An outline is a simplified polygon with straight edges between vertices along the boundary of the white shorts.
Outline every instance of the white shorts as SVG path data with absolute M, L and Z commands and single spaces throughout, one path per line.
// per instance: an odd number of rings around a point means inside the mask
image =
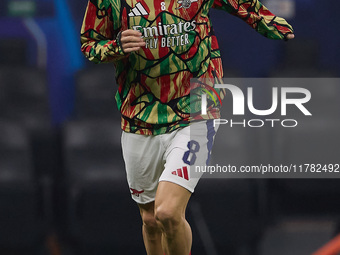
M 127 179 L 132 198 L 138 203 L 145 204 L 154 201 L 159 181 L 168 181 L 180 185 L 193 193 L 196 186 L 202 174 L 194 172 L 194 165 L 204 166 L 208 164 L 214 139 L 217 129 L 211 120 L 192 123 L 190 126 L 178 129 L 170 133 L 153 136 L 149 136 L 123 132 L 122 135 L 122 146 L 127 175 Z

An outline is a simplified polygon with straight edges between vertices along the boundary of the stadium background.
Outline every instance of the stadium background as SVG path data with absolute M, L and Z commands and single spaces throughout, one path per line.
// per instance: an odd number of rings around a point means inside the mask
M 112 65 L 97 66 L 85 60 L 80 51 L 79 32 L 87 0 L 3 0 L 0 4 L 0 248 L 0 254 L 54 254 L 99 254 L 144 254 L 137 207 L 130 198 L 124 175 L 124 169 L 120 150 L 119 117 L 114 100 L 115 86 Z M 340 205 L 339 201 L 340 186 L 337 180 L 281 180 L 247 179 L 231 180 L 219 179 L 202 181 L 188 208 L 188 216 L 193 228 L 194 236 L 193 255 L 242 254 L 278 255 L 311 254 L 339 233 Z M 340 73 L 339 20 L 337 16 L 337 2 L 333 0 L 320 1 L 312 0 L 263 0 L 274 13 L 282 12 L 295 29 L 296 39 L 290 42 L 272 41 L 258 35 L 242 21 L 226 13 L 213 10 L 211 15 L 222 53 L 225 75 L 229 77 L 338 77 Z M 316 128 L 310 135 L 339 141 L 338 131 Z M 269 137 L 269 143 L 275 151 L 278 145 Z M 236 143 L 236 147 L 242 154 L 243 145 Z M 333 115 L 334 120 L 339 120 L 339 115 Z M 326 105 L 328 98 L 319 104 Z

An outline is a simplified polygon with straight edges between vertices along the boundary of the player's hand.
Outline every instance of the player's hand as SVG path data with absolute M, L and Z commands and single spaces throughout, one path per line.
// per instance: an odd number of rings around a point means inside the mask
M 145 46 L 145 41 L 141 38 L 142 34 L 138 31 L 130 29 L 126 30 L 124 30 L 121 34 L 121 46 L 123 50 L 125 53 L 129 53 L 134 51 L 138 51 L 141 47 Z
M 295 35 L 293 34 L 288 34 L 287 37 L 288 40 L 294 39 L 295 37 Z

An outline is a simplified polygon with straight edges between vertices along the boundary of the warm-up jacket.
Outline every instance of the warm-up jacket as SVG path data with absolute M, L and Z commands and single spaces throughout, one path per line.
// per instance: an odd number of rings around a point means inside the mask
M 222 9 L 240 18 L 246 22 L 259 33 L 271 39 L 286 39 L 288 33 L 292 33 L 292 27 L 282 18 L 277 17 L 257 0 L 89 0 L 83 23 L 81 34 L 82 51 L 88 59 L 97 63 L 106 62 L 111 62 L 115 63 L 118 88 L 116 96 L 117 103 L 122 115 L 122 129 L 127 132 L 149 135 L 155 135 L 170 132 L 179 127 L 188 125 L 190 121 L 190 78 L 221 78 L 223 74 L 219 48 L 209 16 L 209 8 Z M 146 43 L 139 51 L 127 54 L 123 52 L 120 41 L 120 32 L 128 29 L 132 29 L 140 31 Z M 214 107 L 209 110 L 208 117 L 213 118 L 219 117 L 218 108 Z M 228 24 L 225 24 L 225 33 L 228 33 Z

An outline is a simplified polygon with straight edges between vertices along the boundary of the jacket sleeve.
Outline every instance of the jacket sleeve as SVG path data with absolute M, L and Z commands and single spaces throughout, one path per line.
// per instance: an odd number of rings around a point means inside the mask
M 104 0 L 89 0 L 85 14 L 81 30 L 81 50 L 86 57 L 91 61 L 96 63 L 107 62 L 112 62 L 120 59 L 126 57 L 124 53 L 120 44 L 120 34 L 118 29 L 114 31 L 112 12 L 112 8 L 108 1 Z
M 214 0 L 213 7 L 215 8 L 224 10 L 242 19 L 258 32 L 268 38 L 273 39 L 282 39 L 287 40 L 287 35 L 293 33 L 293 29 L 291 25 L 287 23 L 285 19 L 278 17 L 271 13 L 262 3 L 257 0 Z

